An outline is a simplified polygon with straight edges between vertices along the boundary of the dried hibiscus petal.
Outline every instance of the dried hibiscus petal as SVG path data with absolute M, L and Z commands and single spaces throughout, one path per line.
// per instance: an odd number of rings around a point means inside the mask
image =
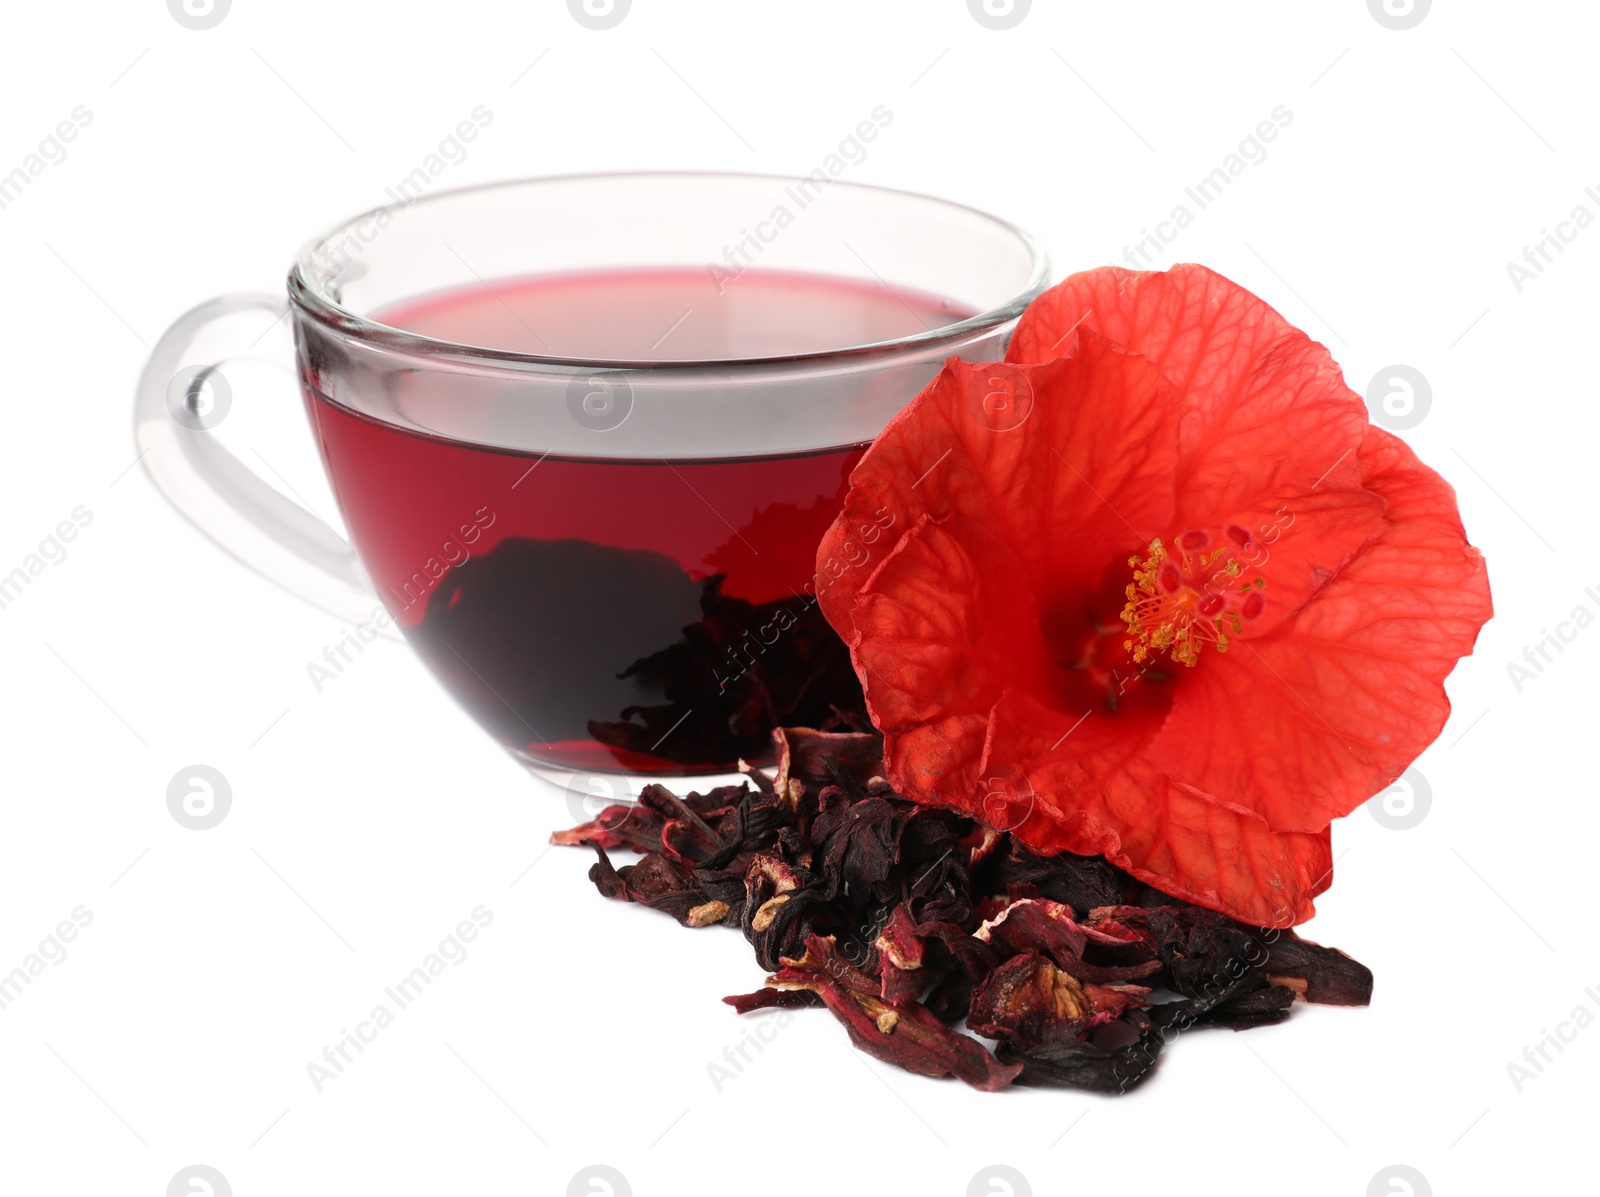
M 830 733 L 802 727 L 779 728 L 773 735 L 778 759 L 775 787 L 779 793 L 788 793 L 790 784 L 797 781 L 814 790 L 830 784 L 840 784 L 841 774 L 853 780 L 863 789 L 873 778 L 883 776 L 882 738 L 874 733 Z
M 1159 1031 L 1151 1025 L 1133 1023 L 1128 1029 L 1133 1037 L 1129 1042 L 1114 1045 L 1088 1040 L 1071 1039 L 1024 1049 L 1002 1041 L 995 1054 L 1002 1063 L 1020 1065 L 1021 1069 L 1013 1082 L 1022 1085 L 1073 1088 L 1105 1093 L 1124 1093 L 1135 1087 L 1150 1075 L 1161 1055 L 1164 1042 Z
M 808 873 L 774 856 L 762 855 L 752 859 L 744 879 L 745 898 L 742 904 L 740 926 L 753 948 L 760 966 L 770 971 L 781 968 L 783 958 L 800 954 L 813 927 L 837 921 L 836 914 Z
M 843 890 L 885 898 L 892 896 L 880 887 L 886 882 L 897 860 L 899 835 L 905 819 L 905 806 L 877 798 L 865 798 L 852 803 L 845 791 L 834 785 L 822 790 L 820 811 L 812 825 L 811 836 L 818 849 L 815 868 L 821 873 L 824 893 L 829 899 L 838 897 Z
M 1339 1005 L 1367 1005 L 1370 1001 L 1373 983 L 1371 970 L 1341 951 L 1323 946 L 1289 933 L 1279 937 L 1269 945 L 1265 971 L 1275 981 L 1291 988 L 1301 999 L 1315 1003 Z
M 1057 967 L 1068 972 L 1078 981 L 1102 984 L 1130 981 L 1156 973 L 1163 965 L 1155 959 L 1117 966 L 1090 963 L 1083 958 L 1092 933 L 1074 920 L 1070 908 L 1046 899 L 1025 898 L 1013 902 L 980 926 L 974 935 L 1011 954 L 1034 951 L 1047 955 Z
M 1051 956 L 1074 960 L 1081 959 L 1088 940 L 1087 933 L 1073 920 L 1071 908 L 1047 899 L 1021 898 L 1010 903 L 994 916 L 985 920 L 975 933 L 978 938 L 1007 947 L 1013 952 L 1028 951 L 1022 944 L 1048 944 Z
M 656 811 L 640 805 L 619 803 L 606 806 L 595 819 L 568 830 L 553 833 L 549 841 L 555 845 L 576 846 L 587 844 L 606 849 L 625 848 L 640 853 L 658 850 L 661 845 L 661 831 L 664 821 Z
M 794 815 L 787 801 L 770 792 L 757 792 L 742 802 L 718 822 L 718 833 L 721 837 L 721 844 L 700 862 L 703 867 L 742 872 L 756 854 L 768 851 L 776 845 L 780 835 Z
M 1047 856 L 1032 853 L 1013 837 L 1007 837 L 1007 851 L 997 857 L 994 879 L 997 888 L 1007 890 L 1024 885 L 1034 887 L 1040 895 L 1082 912 L 1099 907 L 1119 905 L 1130 900 L 1131 877 L 1103 858 L 1083 856 L 1065 852 Z
M 728 996 L 722 999 L 724 1003 L 734 1008 L 737 1013 L 743 1014 L 766 1009 L 792 1009 L 820 1006 L 824 1004 L 819 996 L 811 990 L 801 989 L 782 990 L 773 988 L 764 988 L 748 994 Z
M 1098 1013 L 1081 983 L 1040 955 L 1030 953 L 1015 956 L 993 971 L 972 994 L 967 1021 L 968 1028 L 987 1037 L 1026 1047 L 1083 1038 Z
M 720 845 L 720 836 L 691 805 L 661 785 L 654 784 L 645 786 L 638 797 L 639 804 L 655 811 L 662 819 L 660 838 L 662 851 L 676 860 L 699 863 L 710 857 Z
M 1258 974 L 1252 974 L 1237 981 L 1224 1000 L 1214 1001 L 1187 999 L 1161 1005 L 1152 1011 L 1153 1018 L 1161 1028 L 1187 1029 L 1193 1026 L 1210 1026 L 1241 1030 L 1280 1022 L 1287 1018 L 1297 993 L 1290 986 L 1271 983 Z
M 1266 953 L 1260 942 L 1241 926 L 1222 916 L 1200 908 L 1161 907 L 1149 911 L 1146 927 L 1155 939 L 1173 989 L 1189 998 L 1213 1003 L 1226 999 L 1255 965 L 1265 961 Z
M 924 968 L 925 949 L 921 938 L 917 935 L 914 921 L 904 905 L 896 906 L 875 942 L 879 964 L 880 992 L 883 999 L 897 1006 L 918 999 L 928 984 L 929 974 Z
M 768 985 L 781 990 L 808 990 L 818 995 L 844 1026 L 857 1047 L 875 1057 L 924 1076 L 954 1076 L 978 1089 L 990 1091 L 1004 1087 L 1021 1071 L 1020 1066 L 1001 1064 L 980 1042 L 952 1030 L 930 1012 L 915 1002 L 896 1008 L 875 995 L 873 982 L 839 958 L 832 940 L 813 936 L 808 942 L 806 957 L 789 965 L 768 980 Z
M 697 765 L 724 765 L 765 752 L 774 728 L 795 724 L 818 724 L 835 718 L 836 703 L 850 709 L 859 705 L 859 687 L 846 651 L 814 603 L 790 598 L 757 604 L 723 593 L 720 573 L 699 583 L 700 620 L 683 627 L 678 640 L 633 662 L 618 676 L 636 679 L 644 690 L 666 699 L 657 705 L 627 707 L 616 721 L 591 720 L 587 732 L 625 759 L 634 754 Z M 683 587 L 694 585 L 685 577 L 671 580 L 673 593 L 681 603 Z M 786 631 L 769 645 L 762 633 L 776 626 Z M 746 646 L 761 641 L 765 651 L 750 655 Z
M 617 869 L 613 867 L 604 849 L 597 847 L 598 862 L 590 869 L 590 878 L 605 896 L 649 906 L 672 916 L 685 926 L 700 927 L 721 922 L 733 913 L 729 903 L 711 896 L 697 878 L 664 856 L 649 853 L 640 862 Z

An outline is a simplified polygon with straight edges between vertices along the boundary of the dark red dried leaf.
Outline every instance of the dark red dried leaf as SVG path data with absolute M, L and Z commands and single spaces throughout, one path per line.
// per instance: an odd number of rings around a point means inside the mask
M 813 602 L 796 598 L 756 604 L 722 592 L 722 574 L 698 582 L 701 619 L 684 627 L 679 640 L 632 663 L 620 676 L 638 679 L 644 692 L 658 694 L 666 701 L 624 709 L 616 721 L 590 720 L 587 732 L 625 760 L 634 754 L 697 765 L 730 765 L 742 758 L 754 759 L 767 749 L 772 730 L 788 725 L 826 723 L 836 718 L 836 705 L 860 707 L 860 688 L 846 649 Z M 676 595 L 689 581 L 670 578 L 670 588 Z M 765 633 L 775 628 L 784 633 L 771 640 Z M 762 651 L 751 654 L 748 645 L 762 643 Z
M 594 820 L 570 829 L 553 833 L 550 838 L 550 844 L 565 846 L 591 845 L 606 849 L 624 848 L 639 853 L 659 850 L 661 846 L 661 831 L 664 821 L 656 811 L 632 803 L 607 805 Z
M 968 1028 L 984 1036 L 1007 1040 L 1020 1047 L 1031 1047 L 1085 1037 L 1093 1027 L 1104 1025 L 1146 1005 L 1150 990 L 1141 986 L 1085 984 L 1043 956 L 1032 952 L 1014 956 L 994 970 L 973 993 L 968 1014 Z
M 924 946 L 906 906 L 902 904 L 894 909 L 889 920 L 875 942 L 878 956 L 881 997 L 895 1006 L 918 1000 L 929 983 L 929 972 L 924 967 L 925 955 Z
M 1021 1070 L 1014 1080 L 1019 1085 L 1072 1088 L 1110 1094 L 1127 1092 L 1143 1082 L 1153 1071 L 1161 1056 L 1164 1043 L 1159 1030 L 1150 1025 L 1140 1025 L 1133 1030 L 1134 1038 L 1129 1042 L 1113 1045 L 1087 1040 L 1067 1040 L 1031 1048 L 1021 1048 L 1003 1041 L 996 1050 L 997 1058 L 1004 1063 L 1020 1065 Z
M 881 737 L 874 733 L 831 733 L 803 727 L 778 728 L 773 734 L 778 760 L 775 786 L 778 792 L 787 794 L 792 782 L 798 782 L 815 791 L 827 785 L 841 784 L 841 775 L 850 779 L 863 789 L 875 778 L 881 778 L 884 772 Z
M 1302 999 L 1313 1003 L 1360 1006 L 1369 1005 L 1373 984 L 1373 976 L 1370 969 L 1341 951 L 1302 939 L 1291 932 L 1280 935 L 1268 945 L 1268 959 L 1265 970 L 1271 979 L 1292 989 Z
M 983 923 L 973 935 L 992 943 L 1004 954 L 1013 955 L 1030 951 L 1043 953 L 1059 968 L 1069 973 L 1079 982 L 1099 984 L 1116 984 L 1148 977 L 1162 969 L 1161 962 L 1153 957 L 1133 963 L 1118 965 L 1093 963 L 1085 958 L 1086 950 L 1097 933 L 1077 923 L 1069 908 L 1046 899 L 1024 898 L 1011 903 Z
M 613 867 L 604 849 L 596 846 L 598 861 L 590 870 L 590 878 L 604 896 L 648 906 L 670 915 L 686 926 L 701 927 L 722 922 L 737 914 L 728 903 L 709 894 L 701 880 L 666 857 L 653 853 L 645 855 L 640 862 L 617 869 Z
M 743 1014 L 765 1009 L 790 1009 L 820 1006 L 824 1004 L 814 991 L 801 989 L 783 990 L 772 988 L 764 988 L 751 993 L 724 997 L 721 1001 L 734 1008 L 737 1013 Z
M 991 1091 L 1004 1087 L 1021 1071 L 1020 1065 L 1002 1065 L 980 1042 L 952 1030 L 923 1006 L 913 1003 L 895 1008 L 874 994 L 874 982 L 839 959 L 832 941 L 813 936 L 808 942 L 807 955 L 768 979 L 768 985 L 781 990 L 808 990 L 818 995 L 845 1027 L 855 1045 L 868 1054 L 923 1076 L 954 1076 L 980 1090 Z
M 1291 986 L 1269 983 L 1258 975 L 1252 974 L 1239 982 L 1226 1000 L 1213 1003 L 1198 1002 L 1186 999 L 1157 1007 L 1152 1013 L 1158 1025 L 1167 1029 L 1185 1030 L 1194 1027 L 1218 1027 L 1240 1030 L 1281 1022 L 1289 1016 L 1289 1009 L 1297 995 Z

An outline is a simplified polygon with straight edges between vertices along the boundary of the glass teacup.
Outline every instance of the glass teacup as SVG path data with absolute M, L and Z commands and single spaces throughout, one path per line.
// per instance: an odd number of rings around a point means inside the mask
M 249 565 L 349 622 L 360 639 L 398 629 L 473 717 L 523 762 L 549 774 L 704 775 L 767 759 L 773 726 L 824 724 L 860 698 L 846 650 L 821 617 L 811 590 L 817 543 L 840 509 L 851 468 L 869 442 L 950 357 L 998 359 L 1023 308 L 1047 283 L 1048 263 L 1034 239 L 1007 223 L 954 203 L 826 178 L 807 178 L 703 174 L 626 174 L 537 179 L 444 192 L 362 214 L 311 242 L 289 271 L 289 304 L 304 400 L 351 543 L 251 473 L 212 436 L 226 361 L 244 355 L 281 299 L 253 295 L 212 300 L 182 317 L 157 345 L 140 384 L 136 432 L 149 473 L 180 510 Z

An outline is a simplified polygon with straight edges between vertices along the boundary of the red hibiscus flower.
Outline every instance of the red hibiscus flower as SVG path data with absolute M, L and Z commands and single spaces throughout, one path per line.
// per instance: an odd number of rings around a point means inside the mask
M 1186 266 L 1156 274 L 1104 269 L 1073 276 L 1044 295 L 1024 315 L 1004 363 L 951 362 L 878 438 L 853 474 L 845 508 L 820 545 L 817 587 L 825 615 L 850 646 L 896 789 L 920 802 L 949 805 L 1014 831 L 1031 848 L 1101 855 L 1160 890 L 1263 927 L 1304 922 L 1332 876 L 1329 825 L 1393 781 L 1440 731 L 1450 711 L 1442 682 L 1492 612 L 1483 556 L 1466 542 L 1451 487 L 1392 435 L 1373 426 L 1328 353 L 1258 298 L 1204 267 Z

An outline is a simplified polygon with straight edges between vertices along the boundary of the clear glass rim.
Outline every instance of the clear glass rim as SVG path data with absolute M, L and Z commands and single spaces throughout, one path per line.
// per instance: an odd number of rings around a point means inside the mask
M 381 205 L 339 222 L 305 244 L 296 257 L 288 275 L 288 294 L 293 307 L 334 332 L 411 356 L 442 359 L 468 359 L 487 364 L 570 369 L 641 370 L 703 369 L 709 366 L 734 368 L 816 363 L 844 359 L 886 356 L 964 337 L 1015 320 L 1049 284 L 1050 263 L 1043 245 L 1021 227 L 970 205 L 908 190 L 836 180 L 829 187 L 932 203 L 977 217 L 1015 238 L 1028 253 L 1033 267 L 1023 287 L 1004 302 L 957 322 L 902 337 L 857 345 L 773 356 L 686 360 L 631 360 L 538 354 L 493 349 L 436 338 L 385 325 L 351 311 L 320 286 L 315 260 L 319 250 L 355 227 L 393 210 L 393 205 Z M 802 177 L 758 172 L 698 171 L 616 171 L 521 177 L 442 190 L 417 199 L 405 208 L 444 203 L 466 194 L 533 184 L 584 181 L 674 179 L 765 181 L 794 185 Z

